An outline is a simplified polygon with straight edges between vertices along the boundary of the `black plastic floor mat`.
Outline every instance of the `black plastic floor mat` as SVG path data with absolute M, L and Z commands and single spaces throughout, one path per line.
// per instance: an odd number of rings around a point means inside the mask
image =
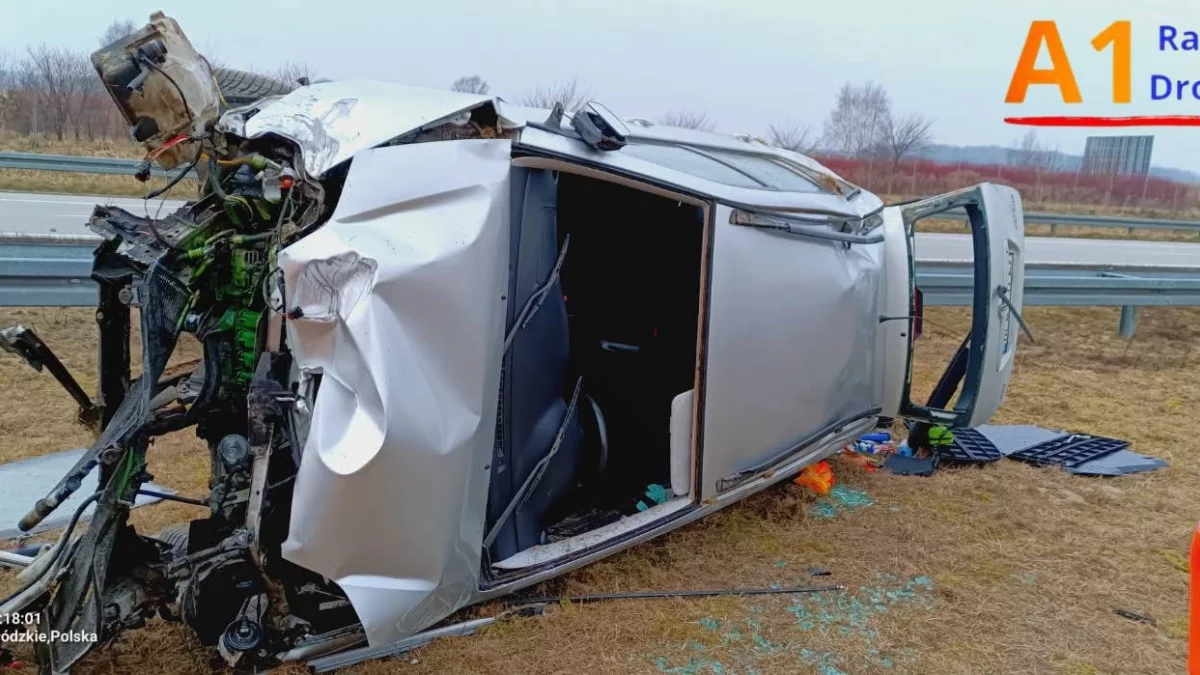
M 957 463 L 982 464 L 997 461 L 1004 456 L 991 441 L 980 432 L 974 429 L 963 428 L 953 430 L 954 441 L 950 446 L 937 448 L 941 461 Z
M 1129 446 L 1129 442 L 1116 439 L 1073 434 L 1043 442 L 1021 451 L 1008 455 L 1010 458 L 1025 461 L 1040 466 L 1061 465 L 1067 468 L 1073 468 L 1092 460 L 1125 449 Z

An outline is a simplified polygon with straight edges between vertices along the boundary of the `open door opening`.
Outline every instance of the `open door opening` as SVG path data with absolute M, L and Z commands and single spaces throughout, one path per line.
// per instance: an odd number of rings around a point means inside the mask
M 934 325 L 924 318 L 925 299 L 913 283 L 910 289 L 909 362 L 899 413 L 916 423 L 911 440 L 921 443 L 929 425 L 974 426 L 984 423 L 998 410 L 1012 372 L 1018 333 L 1023 326 L 1020 314 L 1023 296 L 1024 244 L 1021 199 L 1013 188 L 986 183 L 898 207 L 910 241 L 919 220 L 965 212 L 971 228 L 972 254 L 969 269 L 961 271 L 951 268 L 938 274 L 968 274 L 972 283 L 968 298 L 963 298 L 967 315 L 949 325 Z M 930 369 L 925 372 L 942 372 L 937 380 L 919 381 L 914 378 L 914 362 L 929 357 L 948 364 L 942 369 Z M 942 333 L 939 340 L 928 339 L 934 331 Z
M 693 432 L 705 214 L 704 207 L 593 177 L 523 168 L 514 182 L 510 346 L 506 355 L 485 542 L 494 569 L 509 570 L 534 566 L 601 543 L 684 507 L 692 502 Z M 530 297 L 538 309 L 529 312 Z

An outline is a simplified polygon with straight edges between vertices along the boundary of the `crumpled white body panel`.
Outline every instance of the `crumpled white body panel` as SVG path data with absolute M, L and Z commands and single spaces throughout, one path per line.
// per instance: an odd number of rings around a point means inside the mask
M 231 111 L 220 120 L 223 127 L 245 138 L 256 138 L 270 132 L 293 140 L 301 148 L 305 169 L 311 176 L 321 176 L 329 169 L 361 152 L 428 124 L 491 102 L 490 96 L 420 88 L 385 82 L 347 80 L 315 84 L 302 87 L 267 104 L 247 121 L 240 110 Z
M 350 597 L 372 645 L 387 644 L 429 625 L 466 603 L 477 589 L 500 371 L 507 272 L 510 143 L 506 140 L 470 140 L 444 143 L 425 143 L 370 150 L 357 154 L 335 214 L 322 228 L 279 253 L 279 263 L 285 273 L 288 308 L 301 306 L 305 317 L 288 322 L 288 342 L 302 371 L 323 373 L 296 483 L 285 558 L 337 581 Z

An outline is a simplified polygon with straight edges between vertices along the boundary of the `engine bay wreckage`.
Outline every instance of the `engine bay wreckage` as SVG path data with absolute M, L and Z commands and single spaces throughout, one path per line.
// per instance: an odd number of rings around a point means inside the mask
M 101 236 L 92 275 L 98 286 L 99 392 L 90 400 L 35 334 L 18 326 L 0 333 L 0 344 L 67 382 L 98 437 L 77 464 L 19 523 L 27 532 L 65 501 L 94 470 L 100 477 L 90 526 L 76 529 L 81 507 L 61 537 L 22 572 L 23 588 L 3 601 L 2 612 L 39 609 L 43 631 L 96 633 L 103 642 L 155 615 L 184 622 L 232 665 L 258 669 L 360 644 L 387 645 L 435 625 L 458 609 L 530 586 L 693 521 L 800 471 L 890 415 L 925 424 L 974 425 L 996 412 L 1011 373 L 1021 307 L 1023 230 L 1019 195 L 990 183 L 892 208 L 809 158 L 747 139 L 623 122 L 595 103 L 571 114 L 515 108 L 489 97 L 354 81 L 319 83 L 232 109 L 175 22 L 157 13 L 146 28 L 95 53 L 92 62 L 152 162 L 200 176 L 199 198 L 158 219 L 99 205 L 87 225 Z M 921 299 L 913 278 L 912 233 L 915 220 L 949 209 L 966 209 L 976 244 L 973 331 L 938 388 L 959 393 L 920 405 L 910 399 L 912 343 L 919 333 Z M 190 427 L 210 448 L 210 491 L 191 522 L 156 533 L 137 532 L 127 521 L 131 503 L 154 467 L 153 438 Z M 44 669 L 65 672 L 95 645 L 63 641 L 37 645 Z M 203 345 L 199 362 L 167 367 L 183 333 Z M 140 328 L 142 354 L 131 355 L 131 322 Z

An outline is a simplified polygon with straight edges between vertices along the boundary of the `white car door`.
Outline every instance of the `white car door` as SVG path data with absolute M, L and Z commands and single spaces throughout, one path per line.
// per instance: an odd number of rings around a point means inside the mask
M 1024 274 L 1024 226 L 1021 200 L 1017 191 L 1007 186 L 986 183 L 898 206 L 888 207 L 884 213 L 889 266 L 907 264 L 907 285 L 892 284 L 887 290 L 892 315 L 900 307 L 902 315 L 888 316 L 882 326 L 885 358 L 889 361 L 884 379 L 885 414 L 893 413 L 921 422 L 968 427 L 985 423 L 999 408 L 1012 373 L 1022 310 Z M 973 256 L 972 321 L 970 332 L 927 402 L 912 401 L 913 346 L 918 333 L 916 322 L 920 320 L 920 294 L 916 285 L 913 234 L 919 220 L 964 209 L 970 224 Z M 897 361 L 901 355 L 906 362 L 902 371 Z

